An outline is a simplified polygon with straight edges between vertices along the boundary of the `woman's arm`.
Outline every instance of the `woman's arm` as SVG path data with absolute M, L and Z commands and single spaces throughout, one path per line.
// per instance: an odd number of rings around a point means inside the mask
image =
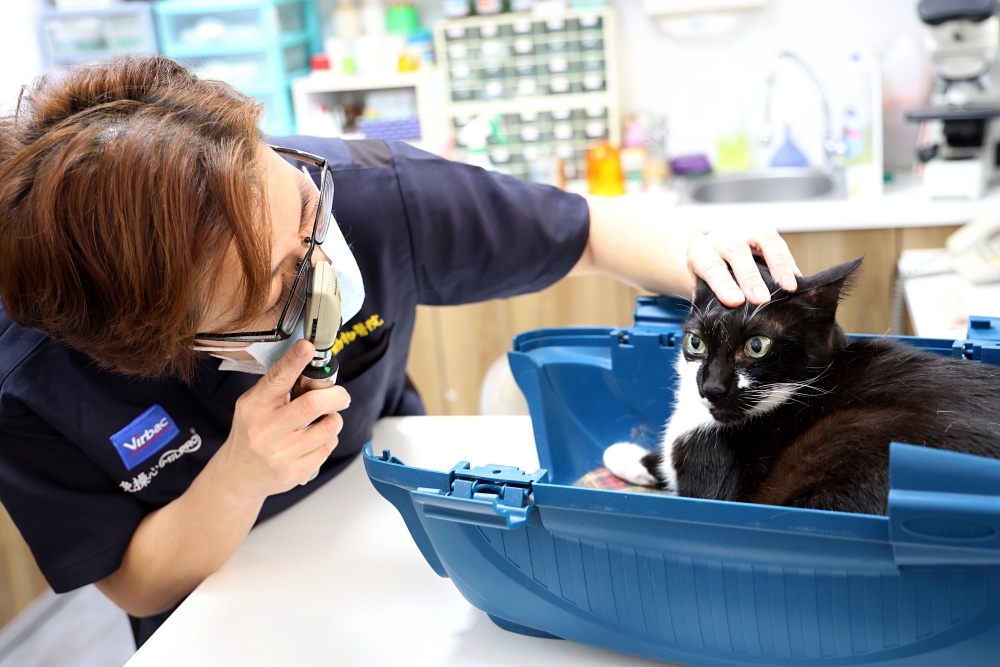
M 585 251 L 570 275 L 602 273 L 639 288 L 658 293 L 690 297 L 696 276 L 703 278 L 726 306 L 735 307 L 747 299 L 753 303 L 764 303 L 771 297 L 753 260 L 754 255 L 762 256 L 775 277 L 786 290 L 793 291 L 796 286 L 795 275 L 801 275 L 785 243 L 773 229 L 729 230 L 702 234 L 675 221 L 670 216 L 650 209 L 628 199 L 588 196 L 587 200 L 590 211 L 590 233 Z M 733 282 L 729 266 L 738 280 Z
M 308 480 L 335 448 L 343 422 L 338 412 L 347 408 L 351 401 L 344 387 L 329 385 L 290 400 L 290 394 L 305 365 L 313 358 L 314 347 L 306 341 L 297 342 L 237 403 L 230 436 L 183 495 L 145 517 L 135 531 L 118 570 L 95 585 L 118 606 L 134 616 L 145 617 L 168 610 L 226 562 L 249 533 L 267 496 L 288 490 Z

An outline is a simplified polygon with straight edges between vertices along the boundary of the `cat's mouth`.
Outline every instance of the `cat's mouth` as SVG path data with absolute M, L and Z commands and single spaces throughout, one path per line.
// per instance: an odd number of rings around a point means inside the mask
M 719 405 L 709 404 L 709 410 L 712 416 L 717 422 L 724 423 L 732 423 L 743 420 L 746 415 L 744 411 L 734 408 Z

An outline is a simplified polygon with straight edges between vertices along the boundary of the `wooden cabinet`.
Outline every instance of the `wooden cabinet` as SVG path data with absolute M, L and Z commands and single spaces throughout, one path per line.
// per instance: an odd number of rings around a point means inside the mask
M 510 348 L 515 333 L 537 328 L 581 325 L 628 326 L 632 321 L 632 312 L 638 291 L 604 277 L 567 278 L 540 293 L 457 307 L 419 307 L 407 370 L 423 398 L 429 414 L 478 414 L 479 388 L 490 364 Z M 945 238 L 957 227 L 926 227 L 918 228 L 789 233 L 784 236 L 801 270 L 808 275 L 863 255 L 865 259 L 850 296 L 840 307 L 838 319 L 847 332 L 883 334 L 890 332 L 896 261 L 903 249 L 943 247 Z
M 4 508 L 0 505 L 0 628 L 5 625 L 44 591 L 48 587 L 26 544 Z

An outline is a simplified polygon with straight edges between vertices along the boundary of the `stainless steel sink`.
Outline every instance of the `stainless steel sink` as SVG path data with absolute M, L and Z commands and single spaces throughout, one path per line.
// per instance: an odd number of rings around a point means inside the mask
M 793 201 L 846 199 L 846 192 L 843 171 L 839 169 L 831 170 L 809 167 L 775 168 L 739 173 L 703 176 L 689 180 L 682 191 L 680 203 L 690 204 L 715 203 L 784 202 Z

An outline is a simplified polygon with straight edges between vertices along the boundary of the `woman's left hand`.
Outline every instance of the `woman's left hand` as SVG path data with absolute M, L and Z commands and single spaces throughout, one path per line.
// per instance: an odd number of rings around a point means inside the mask
M 716 230 L 692 240 L 687 251 L 688 268 L 693 275 L 705 281 L 723 304 L 729 307 L 735 307 L 747 300 L 755 304 L 768 303 L 771 295 L 754 260 L 754 256 L 763 257 L 775 281 L 788 291 L 794 291 L 797 287 L 796 276 L 802 276 L 785 242 L 773 228 L 758 228 L 746 230 L 725 229 Z

